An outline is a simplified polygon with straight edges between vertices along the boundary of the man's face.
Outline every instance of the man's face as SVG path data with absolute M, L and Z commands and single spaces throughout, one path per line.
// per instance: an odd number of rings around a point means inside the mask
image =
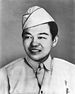
M 50 52 L 52 44 L 52 36 L 50 32 L 50 30 L 48 24 L 43 24 L 41 25 L 27 29 L 24 33 L 23 41 L 24 39 L 23 43 L 24 45 L 24 49 L 25 49 L 27 55 L 33 60 L 36 61 L 41 59 L 48 55 Z

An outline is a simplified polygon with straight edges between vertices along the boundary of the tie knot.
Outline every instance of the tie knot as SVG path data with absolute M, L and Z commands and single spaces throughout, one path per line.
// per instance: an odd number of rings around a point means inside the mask
M 37 70 L 39 71 L 44 68 L 44 67 L 43 63 L 40 63 Z
M 38 66 L 37 70 L 37 74 L 40 74 L 43 70 L 44 72 L 44 65 L 42 63 Z

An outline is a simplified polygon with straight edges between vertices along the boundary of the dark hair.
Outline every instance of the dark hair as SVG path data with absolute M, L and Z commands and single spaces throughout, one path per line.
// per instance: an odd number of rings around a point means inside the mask
M 52 35 L 52 41 L 53 41 L 55 37 L 58 33 L 58 27 L 56 23 L 52 21 L 53 22 L 48 22 L 49 28 L 50 26 L 50 31 Z

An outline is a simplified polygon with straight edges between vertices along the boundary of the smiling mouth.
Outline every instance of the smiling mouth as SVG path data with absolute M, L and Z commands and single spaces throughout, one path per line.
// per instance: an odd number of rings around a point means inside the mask
M 28 50 L 31 52 L 29 53 L 33 54 L 37 54 L 42 51 L 39 49 L 34 48 L 36 49 L 34 49 L 32 48 Z

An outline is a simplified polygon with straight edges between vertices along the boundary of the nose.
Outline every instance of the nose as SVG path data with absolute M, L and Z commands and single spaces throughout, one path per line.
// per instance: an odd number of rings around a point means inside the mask
M 36 47 L 39 45 L 37 38 L 36 37 L 32 39 L 31 46 Z

